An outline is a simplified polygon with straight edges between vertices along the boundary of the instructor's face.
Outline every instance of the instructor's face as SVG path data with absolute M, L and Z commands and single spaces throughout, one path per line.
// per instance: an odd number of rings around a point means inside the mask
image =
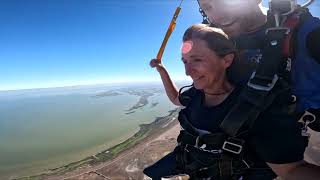
M 249 19 L 248 15 L 253 16 L 253 13 L 249 13 L 253 6 L 258 6 L 257 0 L 199 0 L 200 6 L 203 11 L 204 11 L 210 20 L 212 22 L 216 24 L 221 28 L 230 36 L 235 36 L 241 33 L 245 32 Z

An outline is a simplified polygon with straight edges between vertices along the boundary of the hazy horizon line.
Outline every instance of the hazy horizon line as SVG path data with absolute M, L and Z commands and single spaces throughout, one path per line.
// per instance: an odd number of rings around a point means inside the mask
M 148 81 L 148 80 L 146 81 L 132 81 L 114 82 L 109 82 L 91 83 L 87 83 L 81 84 L 83 83 L 68 85 L 54 86 L 40 87 L 42 86 L 36 87 L 19 88 L 13 89 L 15 88 L 9 89 L 0 89 L 0 92 L 14 91 L 27 90 L 36 90 L 47 89 L 64 88 L 69 88 L 85 86 L 95 86 L 104 85 L 115 85 L 128 84 L 145 83 L 161 83 L 161 80 L 152 80 Z M 192 80 L 184 79 L 173 79 L 173 81 L 190 81 Z

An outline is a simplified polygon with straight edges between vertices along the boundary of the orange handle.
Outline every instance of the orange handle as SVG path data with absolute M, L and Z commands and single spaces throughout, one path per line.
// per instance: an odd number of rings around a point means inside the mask
M 178 6 L 171 21 L 165 36 L 160 48 L 157 55 L 157 59 L 161 61 L 162 57 L 164 51 L 169 38 L 172 35 L 170 34 L 174 31 L 176 24 L 176 20 L 180 12 L 181 8 L 179 7 Z

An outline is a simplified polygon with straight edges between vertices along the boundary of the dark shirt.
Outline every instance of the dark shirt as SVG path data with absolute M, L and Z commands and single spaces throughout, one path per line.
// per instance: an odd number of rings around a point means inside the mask
M 260 161 L 278 164 L 289 163 L 303 160 L 303 155 L 307 144 L 305 139 L 301 134 L 301 128 L 298 122 L 287 114 L 278 110 L 282 108 L 281 103 L 274 102 L 270 107 L 257 118 L 249 132 L 249 134 L 246 139 L 247 145 L 249 146 L 250 152 L 255 154 Z M 239 86 L 219 105 L 210 107 L 206 107 L 203 103 L 204 96 L 203 92 L 192 88 L 184 92 L 183 95 L 192 94 L 192 99 L 186 108 L 188 121 L 195 127 L 199 129 L 208 131 L 212 133 L 221 132 L 223 131 L 219 128 L 221 122 L 236 102 L 241 90 Z

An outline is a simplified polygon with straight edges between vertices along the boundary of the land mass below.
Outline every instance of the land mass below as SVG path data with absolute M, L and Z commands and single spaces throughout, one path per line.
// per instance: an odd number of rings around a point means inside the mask
M 84 179 L 92 179 L 92 176 L 97 176 L 106 180 L 104 173 L 101 174 L 99 171 L 108 171 L 108 179 L 126 179 L 126 177 L 136 176 L 132 179 L 140 179 L 144 177 L 142 171 L 145 166 L 152 164 L 156 160 L 163 156 L 163 152 L 168 152 L 174 148 L 176 141 L 178 123 L 176 119 L 179 109 L 178 107 L 177 109 L 171 110 L 167 116 L 161 117 L 157 117 L 153 123 L 140 125 L 140 130 L 131 137 L 115 146 L 114 146 L 94 155 L 83 159 L 57 168 L 51 169 L 45 172 L 32 176 L 17 178 L 20 179 L 76 179 L 86 176 Z M 154 146 L 149 143 L 160 137 L 160 135 L 168 131 L 171 127 L 175 127 L 174 135 L 172 136 L 163 143 L 159 142 Z M 114 167 L 110 170 L 110 166 L 115 166 L 116 162 L 121 164 L 118 169 L 122 169 L 124 171 L 115 171 Z M 148 146 L 151 147 L 158 147 L 153 150 L 144 149 Z M 130 159 L 133 157 L 144 157 L 143 160 L 138 158 Z M 167 144 L 170 140 L 170 145 Z M 138 161 L 140 165 L 137 166 Z M 135 154 L 141 154 L 139 155 L 133 155 Z M 132 165 L 133 162 L 136 165 Z M 122 159 L 120 162 L 119 158 Z M 128 159 L 124 158 L 128 157 Z

